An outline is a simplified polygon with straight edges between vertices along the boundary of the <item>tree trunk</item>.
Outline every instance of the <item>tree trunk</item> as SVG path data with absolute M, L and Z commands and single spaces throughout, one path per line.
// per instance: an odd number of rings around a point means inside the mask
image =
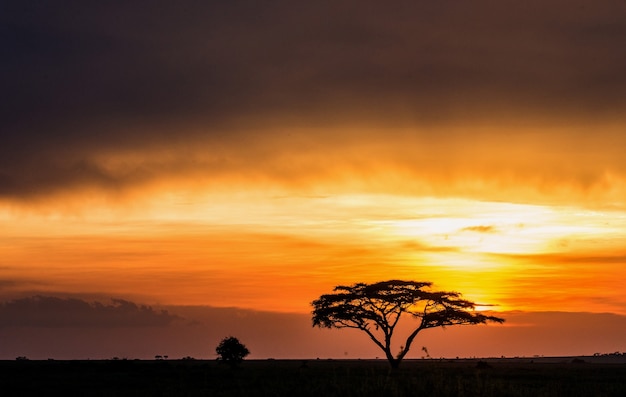
M 403 358 L 399 357 L 394 357 L 390 350 L 390 348 L 386 348 L 385 350 L 386 356 L 389 362 L 391 369 L 394 370 L 398 369 L 399 366 Z
M 398 368 L 399 365 L 402 360 L 402 358 L 397 358 L 392 355 L 390 347 L 389 345 L 384 349 L 386 357 L 388 360 L 392 369 L 394 370 Z

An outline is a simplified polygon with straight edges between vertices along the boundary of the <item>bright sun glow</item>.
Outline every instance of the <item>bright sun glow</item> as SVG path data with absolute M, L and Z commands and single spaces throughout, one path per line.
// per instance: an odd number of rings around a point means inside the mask
M 165 193 L 122 213 L 103 205 L 74 214 L 2 212 L 0 221 L 13 226 L 0 232 L 3 241 L 12 242 L 3 249 L 6 277 L 17 281 L 13 285 L 36 286 L 41 274 L 49 281 L 45 288 L 78 293 L 86 284 L 124 296 L 139 294 L 141 299 L 189 304 L 211 303 L 278 310 L 306 311 L 312 296 L 339 283 L 370 282 L 391 278 L 433 281 L 438 289 L 461 291 L 466 298 L 482 304 L 497 304 L 498 310 L 524 308 L 539 304 L 543 307 L 564 308 L 562 296 L 573 292 L 582 297 L 580 277 L 591 278 L 605 286 L 601 291 L 605 297 L 594 302 L 602 310 L 622 305 L 621 290 L 616 284 L 620 271 L 611 257 L 603 259 L 604 252 L 621 252 L 626 216 L 620 212 L 601 212 L 570 208 L 455 199 L 417 198 L 389 195 L 292 196 L 277 191 L 233 194 L 214 192 L 187 194 Z M 595 265 L 573 275 L 569 258 L 575 255 L 588 257 L 587 263 Z M 536 302 L 524 292 L 528 288 L 542 288 L 542 297 Z M 288 302 L 281 297 L 286 290 L 291 291 Z M 575 299 L 565 304 L 580 305 Z M 252 282 L 263 277 L 264 283 Z
M 527 205 L 465 201 L 455 200 L 456 205 L 445 216 L 420 214 L 413 219 L 405 219 L 382 221 L 390 233 L 400 236 L 414 238 L 433 247 L 445 247 L 454 248 L 465 253 L 537 254 L 553 251 L 560 241 L 569 239 L 586 240 L 592 238 L 608 238 L 620 236 L 620 230 L 615 228 L 616 224 L 622 225 L 625 221 L 613 218 L 613 225 L 608 223 L 610 215 L 593 212 L 575 212 L 567 210 L 557 210 L 546 207 Z M 444 201 L 442 206 L 449 208 L 449 204 Z

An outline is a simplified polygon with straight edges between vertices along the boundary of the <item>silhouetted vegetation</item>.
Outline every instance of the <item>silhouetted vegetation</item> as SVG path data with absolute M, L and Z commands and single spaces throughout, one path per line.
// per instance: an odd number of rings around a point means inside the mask
M 216 352 L 218 355 L 218 359 L 234 367 L 241 363 L 246 356 L 250 353 L 246 346 L 241 343 L 237 338 L 231 336 L 223 339 L 216 348 Z
M 313 302 L 313 326 L 332 328 L 354 328 L 365 332 L 370 338 L 384 353 L 392 368 L 396 369 L 408 352 L 417 334 L 425 329 L 455 325 L 471 325 L 492 322 L 502 323 L 505 319 L 474 312 L 475 303 L 461 298 L 458 292 L 428 291 L 423 289 L 433 285 L 429 282 L 422 282 L 395 280 L 390 280 L 371 284 L 359 283 L 349 286 L 337 286 L 332 294 L 323 295 Z M 392 349 L 393 336 L 400 319 L 403 314 L 418 320 L 417 325 L 407 337 L 398 354 L 394 356 Z
M 586 359 L 586 365 L 572 364 L 569 358 L 560 363 L 532 362 L 528 360 L 489 360 L 480 365 L 477 360 L 405 360 L 401 368 L 390 373 L 387 360 L 309 360 L 304 366 L 301 360 L 247 360 L 241 363 L 239 371 L 235 371 L 212 360 L 182 360 L 142 361 L 138 360 L 68 361 L 58 360 L 0 361 L 0 388 L 13 396 L 43 396 L 47 395 L 96 397 L 161 396 L 263 397 L 267 396 L 332 397 L 403 397 L 408 396 L 455 397 L 459 396 L 514 397 L 538 396 L 547 397 L 626 396 L 626 364 L 596 364 Z

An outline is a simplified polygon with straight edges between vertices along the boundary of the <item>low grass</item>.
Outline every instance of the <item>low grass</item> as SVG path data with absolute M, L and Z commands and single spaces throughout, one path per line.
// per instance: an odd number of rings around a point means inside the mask
M 243 362 L 238 369 L 212 361 L 192 360 L 145 361 L 131 360 L 105 361 L 0 361 L 0 394 L 10 396 L 281 396 L 377 396 L 430 396 L 531 396 L 535 397 L 568 396 L 626 396 L 626 364 L 571 363 L 535 363 L 519 361 L 494 361 L 487 364 L 469 360 L 440 361 L 436 360 L 405 361 L 398 371 L 389 371 L 386 361 L 368 360 L 251 360 Z

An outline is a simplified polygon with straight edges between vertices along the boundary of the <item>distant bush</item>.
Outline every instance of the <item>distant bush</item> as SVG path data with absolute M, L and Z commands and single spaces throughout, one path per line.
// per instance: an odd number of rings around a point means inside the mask
M 234 337 L 230 336 L 223 339 L 216 348 L 216 352 L 218 356 L 218 360 L 220 360 L 229 364 L 232 366 L 237 366 L 246 356 L 250 354 L 249 350 L 238 339 Z

